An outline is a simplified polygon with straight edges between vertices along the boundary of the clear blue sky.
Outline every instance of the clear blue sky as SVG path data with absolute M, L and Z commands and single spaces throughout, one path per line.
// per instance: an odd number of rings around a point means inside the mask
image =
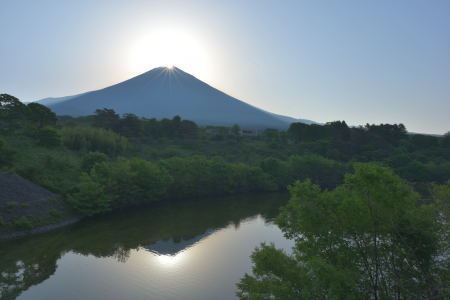
M 366 1 L 362 0 L 298 1 L 205 1 L 83 0 L 63 1 L 35 0 L 0 0 L 0 93 L 11 93 L 25 102 L 51 96 L 64 96 L 100 88 L 122 81 L 158 65 L 154 49 L 169 47 L 175 56 L 185 51 L 191 55 L 175 61 L 175 65 L 235 97 L 272 112 L 319 121 L 345 120 L 352 125 L 371 123 L 404 123 L 410 131 L 442 134 L 450 130 L 450 0 L 404 0 Z M 184 36 L 168 42 L 158 40 L 150 33 L 156 31 L 163 32 L 170 27 Z

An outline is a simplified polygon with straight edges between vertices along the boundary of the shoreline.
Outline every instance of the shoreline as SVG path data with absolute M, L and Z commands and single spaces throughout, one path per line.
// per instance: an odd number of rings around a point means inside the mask
M 23 230 L 4 233 L 0 233 L 0 242 L 3 241 L 12 239 L 25 237 L 47 232 L 67 226 L 74 224 L 82 220 L 82 217 L 74 216 L 70 216 L 72 217 L 67 218 L 60 222 L 51 224 L 44 225 L 30 230 Z
M 86 217 L 74 215 L 70 215 L 70 216 L 59 222 L 45 225 L 28 230 L 23 230 L 1 233 L 0 234 L 0 242 L 9 240 L 17 238 L 21 238 L 35 235 L 48 232 L 74 224 L 87 218 Z M 166 201 L 161 200 L 148 203 L 144 203 L 124 206 L 120 208 L 122 209 L 113 210 L 103 215 L 113 214 L 121 211 L 125 213 L 127 209 L 146 208 L 155 205 L 159 205 Z M 243 192 L 245 193 L 241 193 L 230 195 L 220 195 L 205 197 L 219 199 L 229 197 L 244 196 L 250 193 Z M 190 198 L 179 198 L 165 199 L 167 200 L 177 202 L 179 201 L 182 202 L 187 199 L 189 200 L 202 198 L 204 197 L 192 197 Z M 285 191 L 278 191 L 274 192 L 256 192 L 256 194 L 261 194 L 265 195 L 270 194 L 285 194 Z M 89 218 L 95 218 L 94 216 Z

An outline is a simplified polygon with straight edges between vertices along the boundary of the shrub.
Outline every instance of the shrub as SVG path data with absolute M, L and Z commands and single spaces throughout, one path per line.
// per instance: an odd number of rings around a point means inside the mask
M 39 145 L 46 147 L 56 147 L 60 145 L 61 143 L 61 137 L 57 131 L 56 129 L 49 127 L 45 127 L 37 130 L 36 134 L 36 138 L 38 142 Z
M 260 166 L 263 171 L 271 176 L 272 176 L 274 182 L 276 182 L 278 189 L 282 189 L 286 188 L 288 184 L 292 183 L 289 172 L 287 163 L 274 158 L 266 158 L 260 162 Z
M 168 188 L 171 181 L 171 178 L 166 170 L 155 164 L 138 158 L 128 159 L 122 159 L 112 162 L 104 162 L 95 164 L 90 173 L 92 179 L 104 187 L 105 192 L 113 196 L 113 206 L 121 206 L 141 202 L 145 202 L 157 200 L 165 197 Z
M 294 182 L 296 180 L 305 180 L 309 178 L 314 183 L 326 187 L 334 187 L 343 182 L 344 173 L 349 169 L 342 163 L 316 155 L 306 155 L 302 156 L 294 155 L 289 158 L 287 162 L 287 166 L 290 177 L 290 182 Z
M 106 212 L 111 209 L 111 195 L 106 194 L 101 184 L 95 182 L 85 173 L 81 178 L 81 180 L 73 189 L 67 196 L 68 201 L 77 212 L 83 215 L 90 216 L 97 214 Z
M 192 197 L 212 195 L 221 195 L 235 193 L 239 191 L 260 191 L 275 190 L 276 186 L 269 176 L 263 172 L 261 168 L 242 164 L 232 164 L 212 159 L 208 159 L 202 156 L 191 156 L 193 157 L 182 158 L 178 157 L 167 159 L 161 162 L 173 178 L 173 181 L 170 188 L 170 196 L 175 198 Z
M 170 189 L 170 197 L 180 198 L 184 197 L 187 198 L 197 196 L 207 195 L 209 193 L 211 186 L 211 161 L 201 156 L 195 156 L 187 158 L 175 157 L 161 161 L 161 164 L 166 168 L 173 179 Z
M 230 165 L 233 183 L 233 192 L 239 192 L 262 191 L 274 191 L 277 189 L 277 185 L 269 175 L 263 172 L 262 168 L 247 165 L 242 163 L 238 163 L 236 164 L 232 164 Z
M 21 216 L 14 219 L 13 224 L 17 229 L 25 230 L 29 230 L 33 228 L 34 226 L 33 221 L 31 216 Z
M 104 153 L 98 152 L 90 152 L 86 154 L 85 154 L 82 159 L 81 166 L 82 170 L 86 172 L 89 172 L 96 163 L 107 162 L 108 158 Z
M 86 151 L 101 152 L 110 155 L 117 155 L 122 153 L 127 149 L 128 145 L 127 139 L 111 131 L 100 128 L 81 126 L 76 127 L 66 127 L 61 131 L 64 145 L 70 149 L 80 151 Z

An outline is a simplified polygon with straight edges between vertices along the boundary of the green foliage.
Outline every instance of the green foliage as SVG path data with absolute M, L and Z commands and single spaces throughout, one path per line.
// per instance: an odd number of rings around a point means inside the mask
M 0 167 L 6 168 L 63 196 L 80 182 L 82 172 L 88 173 L 93 182 L 100 185 L 111 198 L 111 208 L 154 199 L 198 197 L 248 192 L 282 190 L 295 181 L 310 179 L 312 183 L 328 189 L 334 188 L 343 182 L 344 175 L 355 161 L 378 161 L 390 166 L 403 178 L 422 187 L 421 192 L 430 194 L 426 187 L 428 182 L 445 183 L 450 177 L 450 134 L 440 137 L 421 135 L 407 135 L 403 124 L 385 124 L 350 127 L 343 121 L 328 122 L 324 125 L 294 123 L 287 132 L 269 128 L 259 132 L 258 136 L 252 137 L 241 136 L 240 126 L 199 128 L 195 123 L 177 116 L 171 119 L 145 119 L 132 114 L 118 115 L 113 109 L 98 109 L 93 116 L 55 118 L 54 113 L 44 106 L 36 103 L 25 105 L 12 96 L 3 93 L 0 97 L 0 126 L 3 130 L 0 142 Z M 128 159 L 114 160 L 119 155 L 127 157 L 140 157 L 144 168 Z M 149 182 L 143 183 L 137 174 L 149 175 Z M 158 174 L 163 178 L 160 183 L 152 174 Z M 153 183 L 162 185 L 160 192 Z
M 355 164 L 355 173 L 346 175 L 344 184 L 331 191 L 323 191 L 309 180 L 298 182 L 290 188 L 292 198 L 276 221 L 287 237 L 296 240 L 292 255 L 288 255 L 272 246 L 263 245 L 251 256 L 254 263 L 253 276 L 246 275 L 238 285 L 240 299 L 309 299 L 314 298 L 355 299 L 427 298 L 438 297 L 436 293 L 444 293 L 446 274 L 438 266 L 444 257 L 448 260 L 448 255 L 439 256 L 439 242 L 443 240 L 439 234 L 442 223 L 438 222 L 438 215 L 431 206 L 417 206 L 418 195 L 405 183 L 388 168 L 372 164 Z
M 163 137 L 189 139 L 196 138 L 198 137 L 198 127 L 195 122 L 187 120 L 181 120 L 181 116 L 176 116 L 171 120 L 165 118 L 160 121 L 153 119 L 140 118 L 134 114 L 128 113 L 120 116 L 112 109 L 103 108 L 105 109 L 97 109 L 93 118 L 95 126 L 114 131 L 119 134 L 128 137 L 140 137 L 159 138 Z
M 13 161 L 16 151 L 6 145 L 5 141 L 0 138 L 0 168 L 7 167 L 12 165 L 14 161 Z
M 84 174 L 79 182 L 67 196 L 68 201 L 77 212 L 83 215 L 90 216 L 97 214 L 106 212 L 111 209 L 111 203 L 112 197 L 106 193 L 103 188 L 99 183 L 95 182 L 86 174 Z
M 29 230 L 33 228 L 34 226 L 34 222 L 32 217 L 30 216 L 19 216 L 21 217 L 17 217 L 13 222 L 13 226 L 18 229 L 21 230 Z
M 138 116 L 128 113 L 129 114 L 124 114 L 122 118 L 121 117 L 116 127 L 116 132 L 117 132 L 121 135 L 128 137 L 138 137 L 142 135 L 142 123 Z
M 168 188 L 171 181 L 171 178 L 166 170 L 153 163 L 137 158 L 133 158 L 128 160 L 124 159 L 120 159 L 112 162 L 104 162 L 95 164 L 91 170 L 90 176 L 93 181 L 101 185 L 104 189 L 105 193 L 111 196 L 113 200 L 112 205 L 116 207 L 132 204 L 153 201 L 162 199 L 166 194 Z
M 199 130 L 197 125 L 195 122 L 187 120 L 183 120 L 179 123 L 178 132 L 178 136 L 181 138 L 190 139 L 197 138 L 198 136 L 198 132 Z
M 301 282 L 305 285 L 312 285 L 312 280 L 308 277 L 307 270 L 298 263 L 294 258 L 287 255 L 281 250 L 276 249 L 273 245 L 263 244 L 255 250 L 251 256 L 251 258 L 254 263 L 253 276 L 246 274 L 237 285 L 239 289 L 237 296 L 243 299 L 284 299 L 288 300 L 309 299 L 316 299 L 319 293 L 314 293 L 314 290 L 297 289 L 296 282 Z
M 348 167 L 344 164 L 338 162 L 334 160 L 328 159 L 318 155 L 307 155 L 299 156 L 295 155 L 290 157 L 287 162 L 287 170 L 289 178 L 287 185 L 297 180 L 304 180 L 309 178 L 313 183 L 328 187 L 334 187 L 342 182 L 344 174 L 348 171 Z
M 212 159 L 208 159 L 202 156 L 194 156 L 185 158 L 176 157 L 161 161 L 162 166 L 167 169 L 173 180 L 169 190 L 169 196 L 176 198 L 194 197 L 212 195 L 224 195 L 239 192 L 276 190 L 276 185 L 271 180 L 269 176 L 262 171 L 259 167 L 254 167 L 239 163 L 231 164 L 218 160 Z
M 84 151 L 101 152 L 110 155 L 117 155 L 125 152 L 128 147 L 128 143 L 127 139 L 109 130 L 85 126 L 71 127 L 73 128 L 67 127 L 63 128 L 61 132 L 63 139 L 63 143 L 68 149 L 79 151 Z
M 94 116 L 93 121 L 94 119 L 94 125 L 105 129 L 114 130 L 117 128 L 120 118 L 118 114 L 112 109 L 109 109 L 105 108 L 103 109 L 97 109 Z
M 56 147 L 61 145 L 61 137 L 57 130 L 51 127 L 45 127 L 38 129 L 36 132 L 36 138 L 38 142 L 39 145 L 46 147 Z
M 109 159 L 108 158 L 104 153 L 98 152 L 90 152 L 83 155 L 81 163 L 81 169 L 85 172 L 89 172 L 95 164 L 105 162 Z
M 16 115 L 21 113 L 27 109 L 24 109 L 25 105 L 17 98 L 8 94 L 0 94 L 0 115 L 2 118 L 7 117 L 14 118 Z
M 79 158 L 73 153 L 64 151 L 60 148 L 50 148 L 38 147 L 30 140 L 26 143 L 22 143 L 14 149 L 18 149 L 14 166 L 10 168 L 19 175 L 58 194 L 63 195 L 78 182 L 81 171 L 79 165 Z
M 33 125 L 34 126 L 38 128 L 42 128 L 46 126 L 55 126 L 57 121 L 57 118 L 55 113 L 45 106 L 38 103 L 32 102 L 27 105 L 28 111 L 27 118 Z
M 267 191 L 274 191 L 278 188 L 276 184 L 273 180 L 268 174 L 264 173 L 262 169 L 258 167 L 254 166 L 250 166 L 246 164 L 240 163 L 235 164 L 231 164 L 230 167 L 231 171 L 232 191 L 235 192 Z
M 444 136 L 441 141 L 441 145 L 446 148 L 449 149 L 450 149 L 450 132 L 447 132 Z
M 411 136 L 411 141 L 414 146 L 415 147 L 421 149 L 425 149 L 438 146 L 439 140 L 438 138 L 433 136 L 427 135 L 417 134 L 415 134 Z
M 25 119 L 28 111 L 27 106 L 15 97 L 7 94 L 0 94 L 0 129 L 5 133 L 10 133 L 14 132 L 23 125 Z
M 240 163 L 229 164 L 219 160 L 208 159 L 201 156 L 196 156 L 184 158 L 178 157 L 165 160 L 159 165 L 138 158 L 126 159 L 122 158 L 109 162 L 102 153 L 90 153 L 85 155 L 81 163 L 82 170 L 89 171 L 89 184 L 95 183 L 110 200 L 110 207 L 115 208 L 140 203 L 159 200 L 167 198 L 185 198 L 202 196 L 221 195 L 243 192 L 258 191 L 271 191 L 276 190 L 277 186 L 268 174 L 264 173 L 261 168 Z M 83 191 L 83 187 L 87 187 L 86 179 L 82 179 L 82 184 L 69 192 L 71 199 L 83 199 L 79 201 L 71 200 L 72 205 L 78 205 L 76 209 L 81 212 L 78 202 L 86 204 L 92 195 Z
M 173 179 L 172 183 L 169 190 L 169 196 L 176 198 L 202 196 L 210 194 L 215 194 L 216 189 L 227 193 L 229 187 L 227 183 L 227 178 L 224 164 L 207 159 L 201 156 L 194 156 L 188 158 L 174 157 L 161 162 L 162 166 L 169 172 Z M 213 170 L 222 171 L 215 174 L 213 174 Z M 214 183 L 219 183 L 220 180 L 220 186 L 214 185 Z

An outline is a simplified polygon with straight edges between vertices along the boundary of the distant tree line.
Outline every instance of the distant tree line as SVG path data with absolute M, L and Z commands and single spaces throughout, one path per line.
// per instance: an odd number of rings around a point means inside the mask
M 7 94 L 0 94 L 0 135 L 8 135 L 21 134 L 29 136 L 35 139 L 39 145 L 48 146 L 58 146 L 60 143 L 60 137 L 57 131 L 54 127 L 58 121 L 55 113 L 45 106 L 35 102 L 25 104 L 15 97 Z
M 187 120 L 182 120 L 180 116 L 176 116 L 171 119 L 163 118 L 162 120 L 141 118 L 133 114 L 128 113 L 120 116 L 112 109 L 103 108 L 105 109 L 97 109 L 93 117 L 93 122 L 94 126 L 113 131 L 125 137 L 150 137 L 157 138 L 161 137 L 172 138 L 182 138 L 182 139 L 197 138 L 199 128 L 195 122 Z
M 288 130 L 289 137 L 297 144 L 301 153 L 315 153 L 333 159 L 341 161 L 358 161 L 362 162 L 379 161 L 395 169 L 400 176 L 413 182 L 428 182 L 432 181 L 443 182 L 450 178 L 450 132 L 441 137 L 419 134 L 408 134 L 403 124 L 389 124 L 371 125 L 367 124 L 363 127 L 348 127 L 345 122 L 337 121 L 319 125 L 315 124 L 309 125 L 301 123 L 293 123 Z
M 91 215 L 134 204 L 166 199 L 199 197 L 235 194 L 247 192 L 263 192 L 283 190 L 287 185 L 297 180 L 312 178 L 314 182 L 325 187 L 333 187 L 342 181 L 344 174 L 348 169 L 345 165 L 317 156 L 291 156 L 287 162 L 268 159 L 261 162 L 260 166 L 254 166 L 242 163 L 231 163 L 218 159 L 209 159 L 203 156 L 181 157 L 174 157 L 154 163 L 137 158 L 125 159 L 126 158 L 110 159 L 104 154 L 96 152 L 90 152 L 83 156 L 82 164 L 84 172 L 79 183 L 66 192 L 68 199 L 75 209 L 82 214 Z
M 105 108 L 96 110 L 92 116 L 78 117 L 56 116 L 49 108 L 36 103 L 24 104 L 12 96 L 3 93 L 0 97 L 0 167 L 9 169 L 59 194 L 66 196 L 74 206 L 77 201 L 85 204 L 92 200 L 95 207 L 96 191 L 106 197 L 98 197 L 102 204 L 89 213 L 82 209 L 85 213 L 90 214 L 148 200 L 219 195 L 245 192 L 282 190 L 297 180 L 309 180 L 325 188 L 333 188 L 342 183 L 344 174 L 352 170 L 353 163 L 377 161 L 392 168 L 403 178 L 415 184 L 425 194 L 429 193 L 429 182 L 443 183 L 450 178 L 450 134 L 440 137 L 407 133 L 405 126 L 401 124 L 385 124 L 350 127 L 343 121 L 330 122 L 323 125 L 313 124 L 293 123 L 288 130 L 266 129 L 258 132 L 256 137 L 240 136 L 240 126 L 224 127 L 218 126 L 200 127 L 192 121 L 182 119 L 178 116 L 162 120 L 142 118 L 132 114 L 118 115 L 114 110 Z M 136 172 L 156 173 L 161 187 L 157 192 L 148 191 L 144 186 L 135 186 Z M 99 175 L 101 165 L 104 171 L 103 177 Z M 147 170 L 135 169 L 140 164 Z M 118 174 L 124 174 L 122 179 Z

